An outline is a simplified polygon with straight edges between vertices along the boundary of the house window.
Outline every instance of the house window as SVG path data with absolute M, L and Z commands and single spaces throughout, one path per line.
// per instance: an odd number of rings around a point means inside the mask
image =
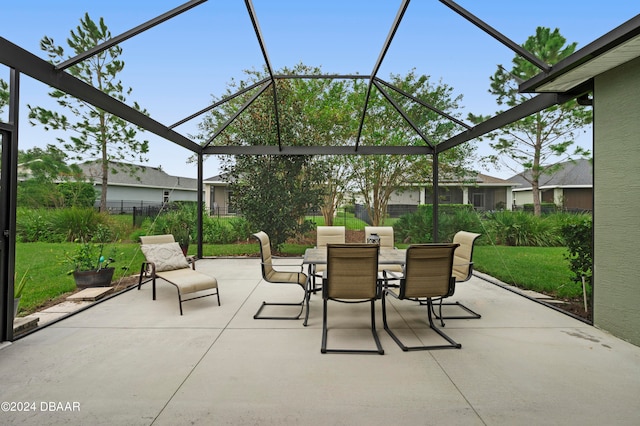
M 440 190 L 439 195 L 439 202 L 445 204 L 450 204 L 451 202 L 451 192 L 449 188 L 445 188 L 441 187 L 438 189 Z
M 473 205 L 475 209 L 482 209 L 484 206 L 484 193 L 473 193 L 472 195 L 472 199 Z
M 227 193 L 227 212 L 230 214 L 235 214 L 236 212 L 235 208 L 233 206 L 233 191 L 228 190 Z
M 168 203 L 169 201 L 169 197 L 170 191 L 168 190 L 164 190 L 163 193 L 163 203 Z
M 216 187 L 212 186 L 210 186 L 210 194 L 209 192 L 210 197 L 209 198 L 210 214 L 214 214 L 212 215 L 218 214 L 218 206 L 215 200 L 215 197 Z

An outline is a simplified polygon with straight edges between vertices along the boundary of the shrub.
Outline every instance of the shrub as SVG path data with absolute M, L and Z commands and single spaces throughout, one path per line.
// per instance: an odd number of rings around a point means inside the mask
M 227 225 L 227 221 L 214 218 L 209 218 L 209 220 L 205 220 L 203 224 L 203 242 L 214 244 L 226 244 L 234 241 L 232 230 L 230 225 Z
M 574 275 L 573 280 L 577 282 L 581 282 L 583 275 L 587 283 L 591 284 L 592 278 L 593 254 L 593 245 L 592 222 L 590 217 L 582 217 L 579 222 L 567 223 L 561 228 L 561 232 L 568 247 L 568 255 L 564 256 L 569 262 L 570 268 Z
M 112 226 L 108 215 L 99 213 L 92 208 L 45 209 L 34 209 L 20 208 L 17 213 L 17 239 L 22 242 L 32 242 L 39 241 L 44 242 L 89 241 L 99 226 Z
M 16 216 L 17 239 L 21 242 L 34 242 L 38 241 L 47 242 L 60 242 L 64 241 L 63 236 L 53 234 L 53 226 L 51 219 L 50 210 L 42 209 L 18 208 Z
M 236 241 L 245 241 L 252 235 L 251 227 L 248 221 L 242 217 L 238 217 L 236 218 L 232 218 L 229 222 L 231 225 L 233 232 L 233 236 Z
M 562 239 L 554 225 L 554 221 L 545 217 L 538 217 L 526 212 L 520 212 L 505 211 L 492 213 L 487 216 L 487 223 L 491 238 L 496 244 L 512 246 L 537 246 L 541 247 L 552 246 L 558 246 L 562 244 Z
M 52 227 L 53 232 L 64 236 L 64 241 L 90 241 L 99 226 L 109 226 L 109 219 L 108 214 L 98 212 L 92 208 L 69 208 L 65 209 L 52 210 L 50 214 L 51 215 Z
M 138 241 L 141 235 L 172 234 L 177 241 L 182 244 L 189 241 L 195 241 L 197 237 L 196 223 L 197 219 L 197 206 L 193 203 L 176 203 L 152 220 L 148 218 L 142 223 L 141 228 L 130 235 L 131 240 Z M 250 226 L 247 220 L 242 217 L 226 218 L 215 217 L 203 214 L 203 242 L 210 244 L 227 244 L 246 240 L 250 234 Z
M 95 188 L 91 183 L 83 182 L 63 182 L 58 185 L 58 189 L 64 200 L 64 205 L 68 207 L 90 208 L 94 206 L 97 194 Z
M 557 211 L 557 207 L 554 203 L 542 202 L 540 204 L 541 214 L 553 213 Z M 534 210 L 534 204 L 530 203 L 528 203 L 523 205 L 523 210 L 526 212 L 532 213 Z
M 439 241 L 451 241 L 455 233 L 461 230 L 482 233 L 482 226 L 480 218 L 471 205 L 461 205 L 448 204 L 439 206 Z M 394 232 L 398 241 L 408 241 L 412 243 L 428 243 L 434 240 L 432 235 L 433 223 L 433 205 L 422 205 L 418 207 L 417 211 L 403 215 L 394 225 Z

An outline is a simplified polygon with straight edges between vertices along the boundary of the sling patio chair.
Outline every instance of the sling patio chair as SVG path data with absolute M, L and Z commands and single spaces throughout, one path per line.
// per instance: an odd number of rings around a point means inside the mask
M 318 248 L 326 248 L 327 244 L 345 244 L 345 239 L 346 231 L 344 226 L 317 226 L 316 233 L 317 233 L 316 246 Z M 322 279 L 324 271 L 326 270 L 326 264 L 312 264 L 312 289 L 314 293 L 318 290 L 316 283 L 316 279 L 318 278 Z
M 463 231 L 458 231 L 453 238 L 453 243 L 459 245 L 454 254 L 453 271 L 453 275 L 456 279 L 456 283 L 466 282 L 472 277 L 473 271 L 473 252 L 475 241 L 482 235 L 480 234 Z M 442 319 L 480 319 L 481 315 L 458 301 L 443 303 L 441 305 L 459 307 L 468 313 L 468 315 L 451 315 L 442 317 Z M 436 318 L 440 319 L 441 315 L 436 315 Z
M 400 277 L 393 277 L 401 281 L 397 289 L 386 285 L 382 295 L 383 321 L 384 328 L 403 351 L 461 348 L 461 344 L 457 343 L 440 329 L 434 325 L 432 316 L 433 304 L 433 298 L 440 299 L 454 295 L 455 288 L 455 277 L 453 277 L 453 257 L 458 244 L 418 244 L 409 246 L 406 252 L 406 260 L 404 274 Z M 449 345 L 431 345 L 407 347 L 400 340 L 390 329 L 387 320 L 387 296 L 391 296 L 399 300 L 425 301 L 427 308 L 428 326 L 447 341 Z M 441 326 L 444 327 L 444 323 L 441 318 Z
M 179 244 L 170 233 L 165 235 L 141 236 L 141 249 L 146 259 L 142 264 L 139 278 L 138 289 L 139 291 L 145 277 L 145 282 L 152 281 L 152 298 L 156 301 L 156 281 L 158 277 L 177 287 L 180 315 L 183 315 L 182 303 L 187 301 L 215 295 L 220 307 L 220 301 L 218 285 L 216 278 L 195 270 L 195 258 L 186 258 Z M 185 300 L 184 295 L 195 295 Z
M 395 248 L 394 230 L 392 226 L 365 226 L 365 242 L 369 242 L 372 235 L 378 235 L 380 247 Z M 379 272 L 385 273 L 385 271 L 389 271 L 399 273 L 403 272 L 402 265 L 379 265 Z
M 278 266 L 295 266 L 301 269 L 299 272 L 292 272 L 274 269 L 269 237 L 265 232 L 261 231 L 252 235 L 257 239 L 260 245 L 261 261 L 261 270 L 264 281 L 276 284 L 291 284 L 300 286 L 303 291 L 303 299 L 297 303 L 277 303 L 264 301 L 254 316 L 254 319 L 294 320 L 299 319 L 304 309 L 305 301 L 308 301 L 306 288 L 308 277 L 302 270 L 302 264 L 290 265 L 279 264 Z M 262 316 L 261 313 L 266 306 L 299 306 L 300 310 L 295 316 Z
M 381 345 L 377 334 L 375 320 L 375 300 L 380 297 L 380 287 L 378 283 L 378 256 L 379 246 L 374 244 L 328 244 L 327 249 L 327 267 L 322 287 L 323 303 L 323 325 L 321 353 L 375 353 L 383 355 L 384 351 Z M 377 349 L 373 350 L 357 349 L 327 349 L 328 321 L 328 314 L 327 305 L 329 300 L 345 303 L 357 303 L 370 302 L 371 320 L 371 330 Z

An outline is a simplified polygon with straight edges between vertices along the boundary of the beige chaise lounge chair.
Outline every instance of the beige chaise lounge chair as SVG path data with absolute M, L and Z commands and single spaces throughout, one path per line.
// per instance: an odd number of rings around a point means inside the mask
M 146 261 L 142 263 L 139 279 L 138 290 L 140 290 L 144 278 L 145 282 L 152 281 L 153 287 L 153 300 L 156 300 L 156 279 L 161 278 L 175 286 L 178 292 L 180 315 L 183 315 L 182 303 L 187 301 L 209 296 L 217 295 L 218 305 L 220 305 L 218 285 L 216 278 L 195 270 L 195 259 L 185 257 L 179 245 L 172 235 L 166 235 L 144 236 L 140 237 L 141 243 L 141 250 L 145 257 Z M 182 298 L 191 294 L 195 295 L 187 299 Z M 206 295 L 201 293 L 210 290 Z

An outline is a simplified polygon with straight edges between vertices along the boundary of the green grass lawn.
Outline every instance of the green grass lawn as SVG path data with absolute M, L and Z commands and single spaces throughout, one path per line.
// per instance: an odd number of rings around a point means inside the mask
M 39 306 L 64 294 L 74 291 L 76 287 L 73 276 L 68 274 L 71 268 L 64 260 L 64 253 L 73 251 L 76 243 L 47 243 L 36 242 L 32 243 L 16 243 L 16 278 L 17 282 L 26 273 L 27 283 L 24 289 L 20 303 L 20 310 L 26 312 L 32 312 Z M 117 246 L 116 262 L 111 265 L 115 268 L 114 279 L 138 273 L 142 262 L 144 258 L 139 249 L 139 244 L 128 244 L 124 243 Z
M 564 257 L 566 248 L 558 248 L 487 246 L 476 246 L 474 252 L 475 268 L 506 283 L 533 290 L 553 294 L 559 297 L 576 297 L 581 295 L 581 284 L 572 282 L 568 263 Z M 22 314 L 30 313 L 49 301 L 75 290 L 74 276 L 66 274 L 70 268 L 63 260 L 63 253 L 74 249 L 74 243 L 38 243 L 16 243 L 16 276 L 18 281 L 26 272 L 28 279 L 20 304 Z M 114 279 L 138 273 L 141 264 L 144 259 L 137 243 L 122 243 L 117 245 L 116 262 L 111 265 L 116 268 Z M 242 244 L 203 245 L 203 256 L 256 256 L 260 253 L 258 243 L 246 243 Z M 302 256 L 307 246 L 286 244 L 283 251 L 287 255 Z M 189 254 L 196 254 L 197 247 L 193 243 L 189 248 Z M 399 245 L 402 249 L 406 245 Z
M 473 253 L 474 266 L 477 270 L 490 275 L 508 284 L 540 292 L 550 293 L 560 297 L 576 297 L 582 294 L 581 283 L 572 282 L 572 276 L 568 262 L 564 257 L 567 252 L 566 248 L 560 247 L 519 247 L 497 246 L 476 246 Z

